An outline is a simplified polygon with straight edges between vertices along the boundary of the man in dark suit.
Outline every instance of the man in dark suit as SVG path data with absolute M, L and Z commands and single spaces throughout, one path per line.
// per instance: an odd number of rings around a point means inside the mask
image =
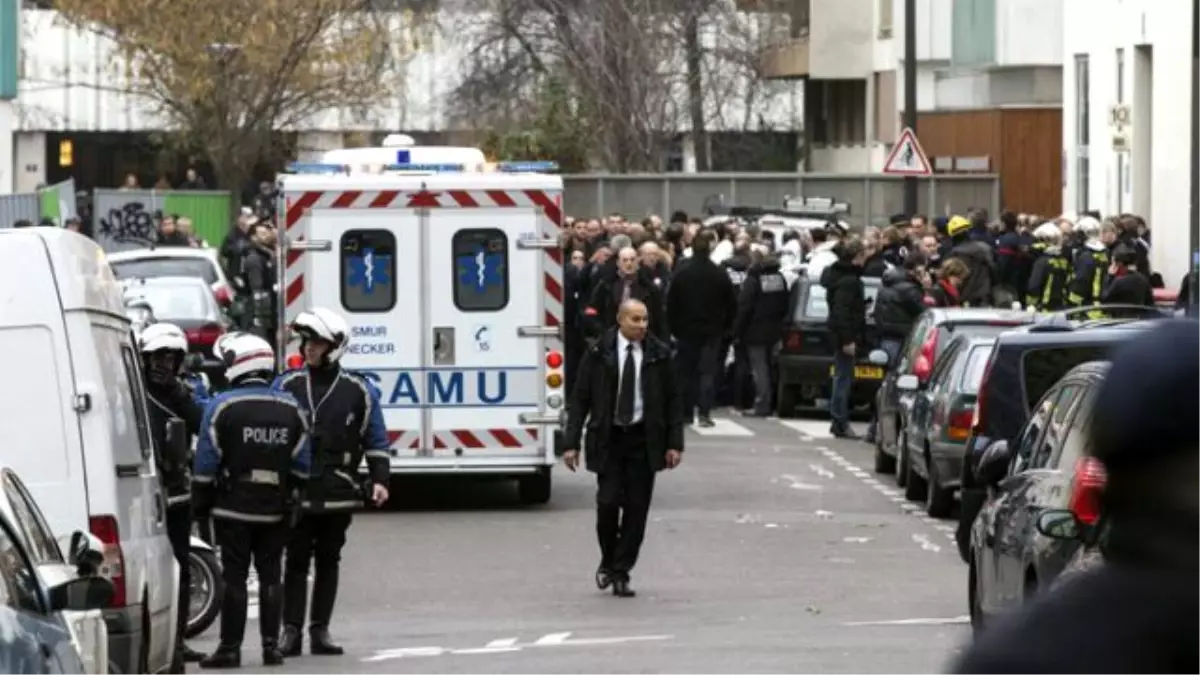
M 649 318 L 646 306 L 636 299 L 623 301 L 618 310 L 616 327 L 605 332 L 585 353 L 573 391 L 565 442 L 564 463 L 573 472 L 578 467 L 581 442 L 586 422 L 586 468 L 598 477 L 596 524 L 602 559 L 595 580 L 601 591 L 611 586 L 615 597 L 636 596 L 629 581 L 643 541 L 657 471 L 676 468 L 681 463 L 684 437 L 681 398 L 673 373 L 670 346 L 648 332 Z

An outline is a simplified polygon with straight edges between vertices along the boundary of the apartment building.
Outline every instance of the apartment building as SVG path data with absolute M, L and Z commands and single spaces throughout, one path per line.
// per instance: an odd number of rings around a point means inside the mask
M 1061 158 L 1055 150 L 1061 142 L 1063 4 L 1038 0 L 916 0 L 918 117 L 917 134 L 937 172 L 998 173 L 1002 180 L 1002 203 L 1017 210 L 1048 213 L 1061 210 Z M 762 57 L 762 70 L 768 78 L 803 80 L 807 169 L 814 171 L 879 171 L 898 135 L 903 109 L 905 0 L 743 0 L 744 4 L 780 14 L 780 27 Z

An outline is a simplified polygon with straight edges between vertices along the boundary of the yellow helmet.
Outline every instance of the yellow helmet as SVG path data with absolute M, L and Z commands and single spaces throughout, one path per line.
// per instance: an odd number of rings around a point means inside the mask
M 966 232 L 972 227 L 971 222 L 966 218 L 962 216 L 954 215 L 948 222 L 946 227 L 947 235 L 953 237 Z

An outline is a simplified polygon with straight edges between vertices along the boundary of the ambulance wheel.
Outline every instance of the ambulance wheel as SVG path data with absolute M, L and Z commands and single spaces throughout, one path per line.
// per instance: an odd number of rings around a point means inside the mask
M 548 467 L 540 468 L 536 474 L 518 477 L 518 487 L 519 497 L 522 504 L 531 505 L 544 504 L 549 501 L 551 494 L 551 472 Z

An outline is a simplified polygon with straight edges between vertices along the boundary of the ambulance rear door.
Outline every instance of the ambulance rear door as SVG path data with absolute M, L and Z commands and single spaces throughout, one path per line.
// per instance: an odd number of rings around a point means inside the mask
M 427 238 L 426 323 L 428 345 L 427 418 L 434 455 L 455 459 L 461 468 L 525 468 L 543 465 L 543 434 L 540 428 L 519 423 L 521 414 L 537 414 L 545 391 L 541 364 L 545 350 L 540 340 L 519 336 L 518 327 L 542 324 L 542 251 L 518 248 L 518 240 L 537 236 L 539 217 L 533 206 L 487 206 L 481 198 L 478 204 L 428 210 Z
M 417 456 L 422 445 L 422 410 L 414 399 L 424 399 L 422 307 L 421 296 L 421 219 L 415 210 L 390 204 L 388 208 L 370 208 L 376 194 L 405 189 L 398 185 L 348 186 L 341 190 L 344 205 L 354 195 L 353 207 L 313 208 L 310 215 L 309 239 L 331 241 L 331 251 L 306 253 L 310 260 L 309 305 L 334 309 L 346 319 L 351 331 L 350 342 L 341 361 L 344 368 L 359 372 L 373 380 L 379 389 L 393 462 Z M 325 193 L 336 200 L 338 192 Z M 392 179 L 398 183 L 412 179 Z M 379 177 L 371 177 L 373 183 L 379 182 Z

